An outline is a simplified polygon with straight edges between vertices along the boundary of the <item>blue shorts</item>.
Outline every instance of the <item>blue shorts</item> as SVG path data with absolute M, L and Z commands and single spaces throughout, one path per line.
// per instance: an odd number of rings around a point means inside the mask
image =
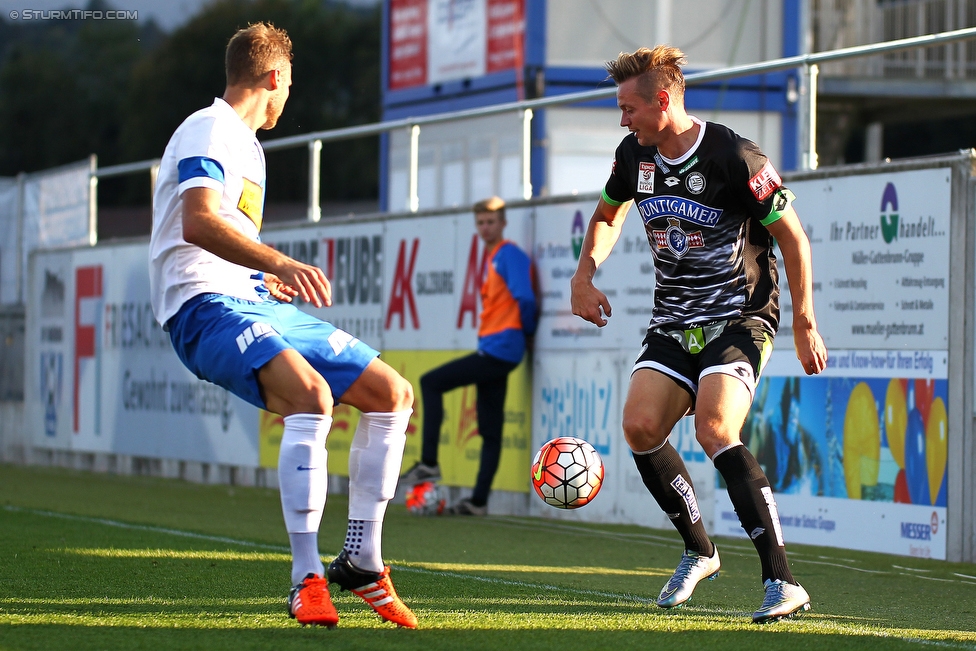
M 379 353 L 351 335 L 288 304 L 270 298 L 260 303 L 211 293 L 196 296 L 187 301 L 168 322 L 171 341 L 180 361 L 198 377 L 222 387 L 244 400 L 260 408 L 266 408 L 257 379 L 257 371 L 284 350 L 293 349 L 300 353 L 327 382 L 336 403 Z

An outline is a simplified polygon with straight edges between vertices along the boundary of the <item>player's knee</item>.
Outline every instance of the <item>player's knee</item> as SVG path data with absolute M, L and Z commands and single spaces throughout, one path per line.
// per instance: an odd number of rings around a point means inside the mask
M 739 433 L 729 428 L 727 424 L 718 419 L 706 418 L 699 417 L 696 418 L 696 439 L 701 446 L 707 453 L 711 454 L 711 451 L 723 448 L 739 440 Z
M 312 397 L 316 406 L 320 413 L 331 414 L 334 407 L 334 398 L 330 388 L 324 380 L 316 385 Z
M 301 413 L 313 413 L 331 415 L 334 407 L 334 399 L 331 389 L 326 381 L 321 376 L 316 374 L 305 381 L 301 391 L 292 398 Z
M 397 412 L 412 409 L 414 401 L 413 387 L 410 383 L 395 372 L 389 372 L 381 381 L 374 384 L 368 404 L 362 405 L 355 405 L 362 410 L 377 412 Z
M 413 387 L 410 382 L 399 376 L 396 376 L 395 380 L 391 381 L 390 392 L 390 411 L 401 411 L 411 409 L 414 403 L 414 396 Z
M 664 431 L 664 424 L 658 415 L 642 411 L 637 413 L 628 413 L 625 409 L 622 425 L 625 439 L 632 450 L 637 451 L 646 451 L 658 446 L 667 436 L 668 432 Z

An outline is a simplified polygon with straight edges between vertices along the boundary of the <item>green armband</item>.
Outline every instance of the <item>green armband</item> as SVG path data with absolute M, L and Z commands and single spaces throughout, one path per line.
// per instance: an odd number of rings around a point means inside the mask
M 607 194 L 604 187 L 602 191 L 602 197 L 605 203 L 611 206 L 619 206 L 623 204 L 623 201 L 617 201 L 610 198 Z
M 796 197 L 792 191 L 785 187 L 781 187 L 774 193 L 772 201 L 772 208 L 770 212 L 761 222 L 762 226 L 767 226 L 779 220 L 783 215 L 791 206 Z

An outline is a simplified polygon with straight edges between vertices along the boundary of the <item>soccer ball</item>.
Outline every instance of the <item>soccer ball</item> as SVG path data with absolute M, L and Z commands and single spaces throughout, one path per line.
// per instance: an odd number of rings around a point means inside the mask
M 442 515 L 446 505 L 446 499 L 440 486 L 430 480 L 416 485 L 406 493 L 406 507 L 408 512 L 415 515 Z
M 545 443 L 535 456 L 531 468 L 531 481 L 536 492 L 549 505 L 564 509 L 574 509 L 584 506 L 593 500 L 601 488 L 604 476 L 604 466 L 600 455 L 587 441 L 572 437 L 559 437 Z

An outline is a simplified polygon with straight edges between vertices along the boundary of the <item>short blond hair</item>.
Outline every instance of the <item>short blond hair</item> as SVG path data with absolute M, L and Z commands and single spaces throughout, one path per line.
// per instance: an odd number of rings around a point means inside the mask
M 475 214 L 484 213 L 499 213 L 499 217 L 504 220 L 505 218 L 505 208 L 506 204 L 504 200 L 497 196 L 492 196 L 492 197 L 482 200 L 474 204 L 473 211 Z
M 225 56 L 225 67 L 227 86 L 256 84 L 269 72 L 292 60 L 292 43 L 286 31 L 275 27 L 269 23 L 256 23 L 236 32 L 227 45 Z
M 651 101 L 659 89 L 668 91 L 673 100 L 684 100 L 685 82 L 681 68 L 686 62 L 686 57 L 680 49 L 667 45 L 659 45 L 652 49 L 642 47 L 632 53 L 621 52 L 615 61 L 606 62 L 605 69 L 617 85 L 632 78 L 637 78 L 637 92 L 645 101 Z

